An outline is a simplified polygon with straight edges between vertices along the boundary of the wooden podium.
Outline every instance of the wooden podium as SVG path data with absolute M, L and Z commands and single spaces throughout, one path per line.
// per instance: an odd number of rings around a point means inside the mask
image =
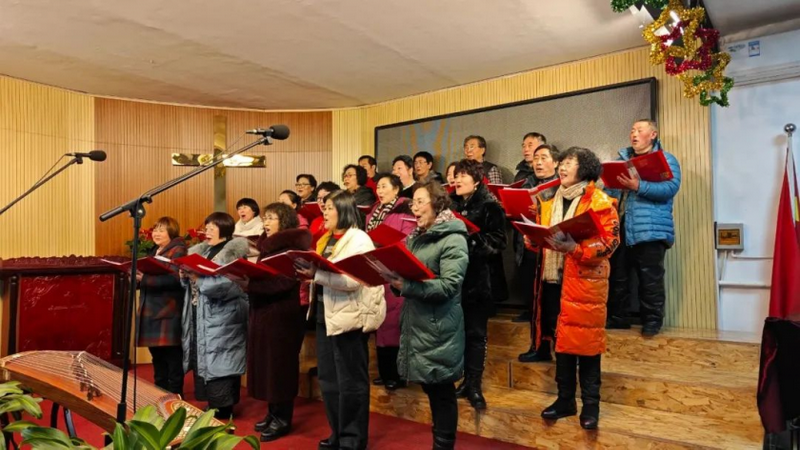
M 31 350 L 71 350 L 84 351 L 121 366 L 124 344 L 124 314 L 129 284 L 124 274 L 95 257 L 41 257 L 0 260 L 0 279 L 3 303 L 1 356 Z M 117 256 L 108 258 L 123 260 Z

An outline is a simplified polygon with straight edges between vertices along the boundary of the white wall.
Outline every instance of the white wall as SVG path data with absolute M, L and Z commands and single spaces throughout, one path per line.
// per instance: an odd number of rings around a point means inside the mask
M 800 126 L 800 70 L 793 78 L 732 88 L 729 108 L 714 107 L 712 114 L 712 147 L 714 166 L 714 194 L 715 218 L 718 223 L 744 223 L 745 250 L 728 256 L 726 262 L 724 253 L 719 255 L 719 329 L 760 333 L 768 310 L 775 228 L 778 201 L 783 175 L 787 137 L 783 130 L 786 123 L 793 123 Z M 800 60 L 800 30 L 726 45 L 733 57 L 728 72 L 746 74 Z M 800 152 L 800 134 L 796 133 L 794 139 L 795 160 Z M 757 40 L 760 54 L 750 56 L 750 44 Z M 730 287 L 725 284 L 751 285 L 747 287 Z

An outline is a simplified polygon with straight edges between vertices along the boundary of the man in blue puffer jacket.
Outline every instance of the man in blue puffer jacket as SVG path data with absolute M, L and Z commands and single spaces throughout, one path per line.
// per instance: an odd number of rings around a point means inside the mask
M 638 294 L 642 324 L 642 335 L 648 337 L 655 336 L 662 329 L 665 300 L 664 265 L 665 251 L 674 244 L 675 236 L 673 213 L 673 199 L 679 190 L 681 182 L 681 168 L 676 158 L 661 148 L 656 122 L 644 119 L 634 123 L 630 133 L 631 146 L 620 151 L 620 160 L 626 160 L 652 152 L 663 152 L 673 175 L 672 179 L 659 182 L 644 181 L 634 177 L 618 177 L 618 181 L 627 189 L 605 189 L 611 196 L 617 199 L 622 230 L 620 236 L 622 243 L 611 258 L 612 271 L 608 304 L 608 319 L 607 328 L 630 328 L 623 316 L 624 310 L 630 302 L 629 275 L 631 270 L 635 270 L 639 283 Z

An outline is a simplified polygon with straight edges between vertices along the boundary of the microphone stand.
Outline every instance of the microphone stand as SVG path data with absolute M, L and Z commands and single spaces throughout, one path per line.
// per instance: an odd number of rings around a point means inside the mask
M 192 178 L 216 166 L 230 157 L 241 153 L 259 145 L 270 145 L 274 142 L 270 136 L 264 135 L 256 141 L 204 166 L 201 166 L 194 170 L 154 188 L 134 199 L 104 213 L 99 217 L 100 221 L 104 222 L 122 213 L 127 211 L 133 219 L 132 254 L 132 261 L 130 271 L 130 284 L 128 303 L 125 309 L 123 347 L 123 368 L 120 395 L 120 401 L 117 406 L 116 422 L 125 423 L 127 410 L 127 390 L 128 374 L 130 367 L 130 356 L 132 325 L 133 314 L 136 297 L 136 281 L 139 235 L 141 227 L 141 220 L 145 215 L 144 203 L 152 203 L 152 197 Z
M 43 185 L 48 181 L 59 174 L 65 170 L 70 166 L 74 164 L 82 164 L 83 160 L 81 156 L 76 156 L 66 164 L 50 175 L 35 184 L 21 195 L 0 210 L 0 216 L 4 213 L 17 203 L 23 199 L 37 189 Z

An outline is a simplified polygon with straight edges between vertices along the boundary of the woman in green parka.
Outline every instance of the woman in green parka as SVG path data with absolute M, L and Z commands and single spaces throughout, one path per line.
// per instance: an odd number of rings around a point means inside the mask
M 452 449 L 455 444 L 458 411 L 454 383 L 463 375 L 465 338 L 463 312 L 461 306 L 461 288 L 468 265 L 467 228 L 448 208 L 450 200 L 446 192 L 437 181 L 418 184 L 413 196 L 412 211 L 417 221 L 417 227 L 408 237 L 406 243 L 409 250 L 435 274 L 435 279 L 420 282 L 405 280 L 395 275 L 386 277 L 396 292 L 405 298 L 400 323 L 401 331 L 397 370 L 403 379 L 421 384 L 429 399 L 433 421 L 434 449 Z

